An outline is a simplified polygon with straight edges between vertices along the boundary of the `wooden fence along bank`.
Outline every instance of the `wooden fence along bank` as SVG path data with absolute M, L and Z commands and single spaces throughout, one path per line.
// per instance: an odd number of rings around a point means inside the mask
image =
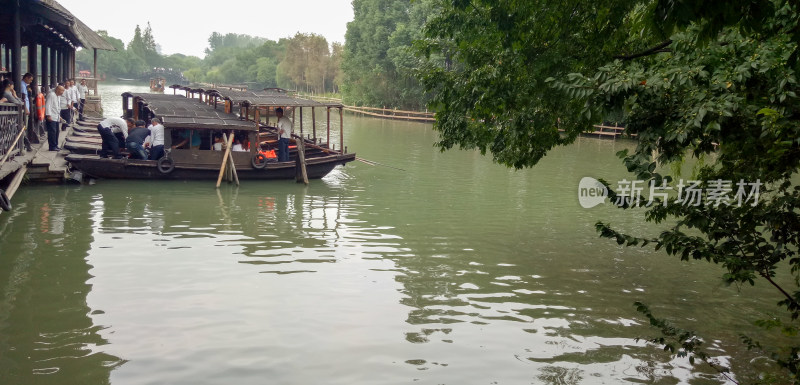
M 423 122 L 431 122 L 435 121 L 435 113 L 426 111 L 425 112 L 417 111 L 409 111 L 393 109 L 369 107 L 349 106 L 345 105 L 344 110 L 363 115 L 387 119 Z M 630 137 L 624 131 L 624 127 L 604 124 L 593 125 L 594 131 L 582 133 L 582 136 L 613 139 L 625 137 Z M 304 95 L 304 97 L 342 103 L 341 99 L 332 98 L 309 95 Z M 630 136 L 633 139 L 636 135 L 635 134 Z

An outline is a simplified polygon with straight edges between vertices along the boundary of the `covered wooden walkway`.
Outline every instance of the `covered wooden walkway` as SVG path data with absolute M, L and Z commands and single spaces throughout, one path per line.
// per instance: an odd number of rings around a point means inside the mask
M 97 50 L 115 50 L 113 46 L 78 19 L 55 0 L 0 0 L 0 79 L 9 79 L 14 83 L 18 96 L 22 97 L 23 86 L 28 90 L 31 114 L 24 114 L 24 108 L 11 104 L 0 105 L 0 181 L 0 187 L 9 198 L 14 194 L 23 179 L 63 181 L 66 164 L 62 155 L 47 150 L 43 122 L 35 114 L 35 100 L 40 93 L 46 94 L 60 82 L 76 77 L 75 53 L 77 48 L 94 49 L 94 68 L 96 73 Z M 32 73 L 33 79 L 30 85 L 21 82 L 24 73 Z M 67 131 L 59 131 L 59 143 L 63 145 Z M 30 151 L 24 144 L 26 139 L 30 144 Z

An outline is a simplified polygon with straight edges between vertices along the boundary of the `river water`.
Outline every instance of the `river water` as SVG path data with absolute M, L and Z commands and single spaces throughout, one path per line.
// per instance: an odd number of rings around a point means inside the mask
M 216 191 L 212 181 L 188 182 L 97 181 L 93 184 L 27 185 L 14 198 L 14 211 L 0 215 L 0 382 L 4 384 L 567 384 L 725 384 L 711 368 L 672 358 L 635 337 L 657 336 L 632 306 L 637 299 L 651 304 L 656 313 L 707 337 L 708 348 L 722 364 L 733 364 L 734 373 L 750 373 L 755 362 L 738 343 L 738 333 L 780 299 L 761 286 L 734 288 L 720 284 L 721 269 L 703 262 L 684 263 L 649 249 L 625 248 L 598 237 L 593 225 L 600 219 L 637 234 L 654 235 L 659 229 L 641 221 L 641 211 L 621 211 L 606 205 L 584 210 L 578 203 L 578 183 L 585 175 L 615 181 L 628 177 L 614 152 L 634 146 L 632 142 L 581 138 L 573 146 L 554 150 L 536 168 L 514 172 L 473 151 L 440 152 L 432 146 L 437 137 L 429 125 L 345 116 L 345 141 L 350 151 L 386 166 L 354 162 L 307 186 L 290 181 L 269 182 L 246 181 L 239 187 L 224 185 Z M 101 85 L 107 116 L 119 115 L 121 90 L 145 91 L 145 86 Z

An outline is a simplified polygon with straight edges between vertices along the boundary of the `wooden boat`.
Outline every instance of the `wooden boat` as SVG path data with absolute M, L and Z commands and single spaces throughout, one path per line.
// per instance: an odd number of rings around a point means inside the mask
M 246 118 L 217 108 L 208 102 L 176 95 L 124 93 L 123 98 L 123 108 L 126 117 L 145 120 L 157 117 L 161 119 L 165 128 L 165 149 L 182 140 L 180 133 L 187 131 L 190 139 L 196 135 L 201 138 L 201 146 L 194 148 L 169 150 L 166 156 L 158 160 L 112 159 L 99 157 L 100 143 L 94 131 L 87 127 L 84 133 L 65 142 L 64 147 L 73 153 L 65 158 L 76 169 L 90 176 L 100 178 L 139 179 L 171 179 L 186 180 L 205 179 L 214 180 L 218 178 L 226 151 L 212 150 L 215 134 L 234 135 L 252 144 L 247 152 L 229 152 L 239 179 L 296 179 L 304 165 L 308 179 L 322 178 L 339 165 L 343 165 L 356 159 L 356 154 L 328 148 L 327 144 L 296 137 L 293 144 L 296 148 L 290 152 L 290 161 L 285 162 L 269 161 L 262 152 L 273 148 L 274 128 Z M 298 151 L 297 144 L 303 147 L 304 151 Z
M 150 79 L 150 91 L 154 93 L 161 93 L 163 94 L 165 89 L 166 79 L 162 77 L 155 77 Z

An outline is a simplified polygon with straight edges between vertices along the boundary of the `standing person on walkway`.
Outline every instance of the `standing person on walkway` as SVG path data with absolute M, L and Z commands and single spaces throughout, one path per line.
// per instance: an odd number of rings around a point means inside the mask
M 80 98 L 78 89 L 77 85 L 74 79 L 69 80 L 70 87 L 69 91 L 70 91 L 69 99 L 70 99 L 70 112 L 71 124 L 76 119 L 79 107 Z
M 46 98 L 45 107 L 45 114 L 49 151 L 58 151 L 58 125 L 60 114 L 60 99 L 65 90 L 62 86 L 58 86 L 49 92 Z
M 131 155 L 131 159 L 140 159 L 145 160 L 148 158 L 143 146 L 145 139 L 150 135 L 150 131 L 145 126 L 145 122 L 141 120 L 137 120 L 135 123 L 135 127 L 129 131 L 126 140 L 126 147 Z
M 115 134 L 115 131 L 123 133 L 126 138 L 129 129 L 134 127 L 134 120 L 130 119 L 124 120 L 120 118 L 112 117 L 113 118 L 108 118 L 100 122 L 97 127 L 102 139 L 102 144 L 100 153 L 100 157 L 104 158 L 110 155 L 115 159 L 121 158 L 119 151 L 121 143 Z
M 70 110 L 71 108 L 71 92 L 69 89 L 69 81 L 65 81 L 62 87 L 65 91 L 59 96 L 60 116 L 63 121 L 61 127 L 61 131 L 66 131 L 66 129 L 71 120 Z
M 25 111 L 27 117 L 31 114 L 30 101 L 28 89 L 33 79 L 33 75 L 30 73 L 25 73 L 22 78 L 22 85 L 19 93 L 20 97 L 25 104 Z
M 33 80 L 33 75 L 30 73 L 25 73 L 22 78 L 21 88 L 19 94 L 20 98 L 25 104 L 25 113 L 23 121 L 26 122 L 26 126 L 31 127 L 34 123 L 36 119 L 29 119 L 32 113 L 31 104 L 30 92 L 29 88 Z M 26 134 L 23 138 L 24 144 L 27 150 L 30 151 L 32 150 L 30 141 Z
M 276 110 L 276 115 L 278 119 L 277 124 L 279 139 L 279 148 L 278 161 L 281 162 L 289 161 L 289 142 L 293 133 L 293 124 L 291 120 L 283 115 L 283 109 L 279 106 Z
M 80 85 L 77 86 L 78 93 L 79 99 L 79 119 L 77 120 L 84 121 L 85 119 L 83 114 L 84 108 L 86 97 L 88 93 L 88 88 L 86 84 L 86 79 L 81 79 Z
M 148 128 L 150 131 L 150 135 L 146 143 L 146 147 L 150 148 L 149 160 L 157 160 L 164 156 L 164 146 L 165 142 L 164 137 L 164 126 L 160 122 L 158 118 L 152 118 L 151 124 Z

